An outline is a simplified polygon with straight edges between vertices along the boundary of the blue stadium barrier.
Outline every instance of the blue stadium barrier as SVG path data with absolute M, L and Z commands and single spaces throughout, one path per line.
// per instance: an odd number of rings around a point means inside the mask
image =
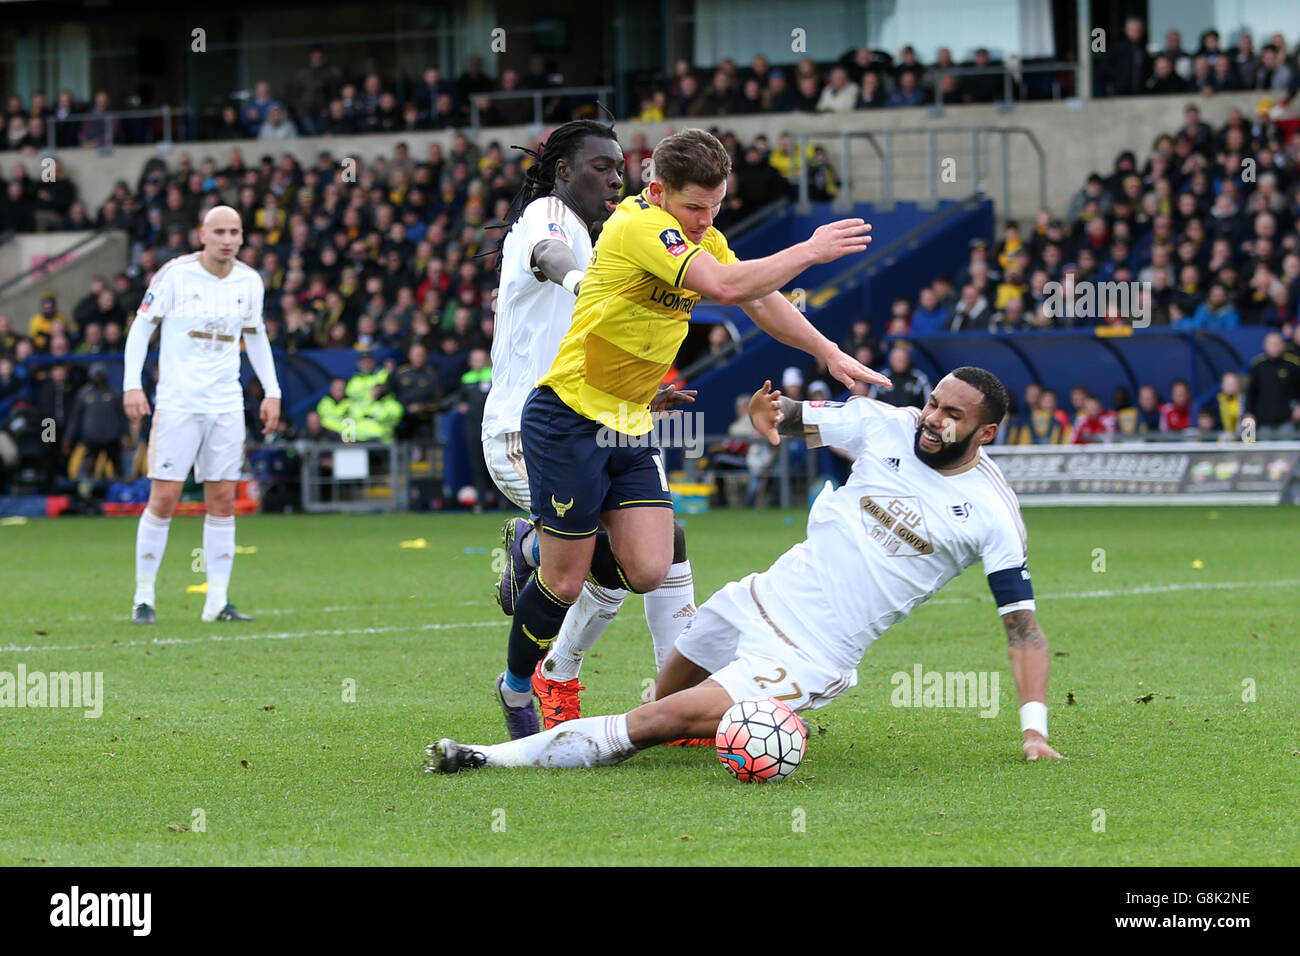
M 813 203 L 810 214 L 800 214 L 790 209 L 783 215 L 767 221 L 737 239 L 732 248 L 741 259 L 761 258 L 805 240 L 821 225 L 841 218 L 860 217 L 872 225 L 870 253 L 879 250 L 894 240 L 931 221 L 936 216 L 936 209 L 924 209 L 914 202 L 899 202 L 889 211 L 878 210 L 871 204 L 856 204 L 851 213 L 835 213 L 829 203 Z M 844 260 L 813 266 L 803 272 L 789 287 L 815 288 L 824 285 L 847 269 Z M 937 205 L 938 212 L 961 205 L 953 201 L 945 201 Z
M 823 281 L 816 285 L 807 281 L 812 269 L 797 284 L 807 290 L 807 316 L 832 342 L 846 339 L 854 320 L 866 317 L 877 336 L 883 335 L 894 296 L 915 297 L 917 288 L 939 276 L 953 273 L 968 260 L 970 239 L 991 237 L 994 211 L 989 200 L 941 203 L 936 211 L 922 212 L 913 204 L 900 204 L 894 213 L 880 214 L 867 205 L 855 207 L 855 214 L 873 223 L 873 242 L 866 256 L 820 268 Z M 706 432 L 723 433 L 732 420 L 735 395 L 752 393 L 767 377 L 778 383 L 785 366 L 810 367 L 814 361 L 806 354 L 762 334 L 748 341 L 736 357 L 688 382 L 700 392 L 692 411 L 703 412 Z M 754 325 L 740 308 L 697 307 L 691 321 L 717 322 L 727 318 L 743 331 Z M 825 203 L 802 225 L 807 230 L 796 236 L 793 229 L 780 237 L 795 242 L 811 233 L 814 221 L 824 222 L 834 217 Z M 774 230 L 779 221 L 759 228 Z
M 822 224 L 851 215 L 834 213 L 828 203 L 815 203 L 811 214 L 801 215 L 791 211 L 760 225 L 737 239 L 732 248 L 739 258 L 747 260 L 765 257 L 806 239 Z M 876 211 L 871 204 L 858 204 L 851 214 L 872 223 L 872 242 L 866 257 L 877 256 L 895 240 L 925 226 L 939 213 L 961 207 L 961 203 L 945 201 L 935 210 L 923 210 L 916 203 L 900 202 L 889 212 Z M 816 265 L 806 270 L 783 290 L 803 288 L 810 300 L 848 272 L 856 271 L 862 260 L 862 256 L 848 262 L 842 261 Z M 742 335 L 754 325 L 743 309 L 709 304 L 697 307 L 691 315 L 691 323 L 712 325 L 722 321 L 730 321 Z M 992 233 L 991 204 L 986 228 L 959 232 L 959 265 L 966 261 L 969 240 L 976 234 L 988 239 Z M 936 236 L 926 240 L 942 244 L 931 248 L 931 256 L 946 256 L 949 252 L 941 237 Z M 903 288 L 891 292 L 887 295 L 915 295 L 915 288 Z M 929 278 L 937 277 L 943 270 L 935 269 Z M 886 299 L 883 316 L 887 318 L 889 303 Z
M 313 409 L 328 389 L 330 380 L 335 377 L 349 378 L 357 372 L 357 362 L 360 352 L 347 349 L 309 350 L 290 353 L 275 350 L 277 374 L 282 390 L 282 408 L 295 425 L 303 424 L 307 411 Z M 370 352 L 381 366 L 389 357 L 395 358 L 400 366 L 406 359 L 398 349 L 377 349 Z M 245 389 L 254 376 L 245 354 L 241 369 L 241 381 Z

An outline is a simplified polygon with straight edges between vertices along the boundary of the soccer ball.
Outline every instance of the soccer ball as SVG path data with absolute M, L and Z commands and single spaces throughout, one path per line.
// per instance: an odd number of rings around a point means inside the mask
M 479 503 L 479 498 L 477 490 L 473 485 L 467 485 L 460 488 L 457 494 L 457 501 L 463 508 L 472 508 Z
M 719 759 L 736 778 L 743 782 L 775 781 L 789 776 L 800 763 L 806 747 L 806 734 L 803 723 L 796 713 L 785 703 L 769 697 L 748 699 L 737 702 L 724 715 L 717 730 L 716 743 Z

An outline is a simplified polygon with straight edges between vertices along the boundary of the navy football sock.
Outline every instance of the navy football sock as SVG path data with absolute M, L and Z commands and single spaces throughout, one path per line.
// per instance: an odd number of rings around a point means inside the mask
M 596 535 L 596 541 L 591 566 L 591 575 L 597 584 L 607 589 L 633 591 L 620 564 L 614 555 L 607 532 L 599 531 Z
M 542 660 L 558 635 L 562 623 L 571 603 L 563 601 L 541 582 L 539 574 L 532 574 L 517 599 L 509 638 L 507 662 L 509 675 L 517 679 L 529 680 L 538 662 Z

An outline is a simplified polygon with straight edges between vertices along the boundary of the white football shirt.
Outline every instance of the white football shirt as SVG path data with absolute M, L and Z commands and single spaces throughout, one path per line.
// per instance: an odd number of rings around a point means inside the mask
M 982 451 L 976 465 L 958 475 L 943 475 L 918 459 L 913 448 L 919 408 L 896 408 L 864 397 L 845 403 L 804 402 L 803 423 L 818 426 L 822 441 L 855 456 L 851 474 L 844 487 L 818 495 L 808 517 L 807 538 L 755 579 L 755 593 L 765 612 L 790 637 L 844 670 L 856 667 L 869 644 L 974 562 L 982 560 L 986 574 L 1009 571 L 1029 591 L 1026 536 L 1018 501 L 996 465 Z M 1035 608 L 1031 599 L 1002 604 L 1000 613 Z
M 552 367 L 561 341 L 571 323 L 576 297 L 556 283 L 537 276 L 530 263 L 535 245 L 550 238 L 563 243 L 571 248 L 579 269 L 585 270 L 591 258 L 592 244 L 587 225 L 566 204 L 552 195 L 531 201 L 503 241 L 501 274 L 492 350 L 492 386 L 485 405 L 482 429 L 483 440 L 519 430 L 523 405 L 539 379 Z
M 237 259 L 231 271 L 221 279 L 201 265 L 198 252 L 171 259 L 156 274 L 136 314 L 159 325 L 159 377 L 154 407 L 172 411 L 202 414 L 244 410 L 244 398 L 240 380 L 240 338 L 245 327 L 264 335 L 263 312 L 264 285 L 259 273 Z

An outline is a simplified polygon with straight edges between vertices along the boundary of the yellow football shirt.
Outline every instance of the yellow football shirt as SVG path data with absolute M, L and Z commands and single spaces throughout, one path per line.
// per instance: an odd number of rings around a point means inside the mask
M 630 436 L 645 434 L 653 428 L 648 406 L 672 363 L 685 336 L 690 315 L 701 296 L 680 286 L 690 263 L 704 248 L 723 265 L 739 261 L 720 232 L 710 226 L 699 246 L 686 239 L 675 217 L 649 202 L 645 192 L 623 200 L 606 223 L 596 243 L 581 286 L 569 331 L 565 334 L 552 367 L 537 385 L 551 387 L 562 401 L 579 414 Z

